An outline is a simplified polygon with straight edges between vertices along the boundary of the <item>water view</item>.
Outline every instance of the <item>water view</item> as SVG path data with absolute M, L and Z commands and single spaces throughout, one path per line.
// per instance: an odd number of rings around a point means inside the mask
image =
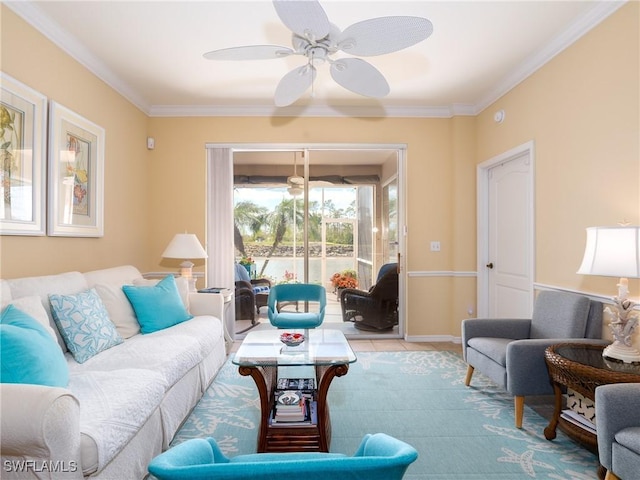
M 287 281 L 304 281 L 304 258 L 280 257 L 271 257 L 262 276 L 270 279 L 274 283 L 281 283 Z M 326 286 L 330 285 L 330 278 L 333 273 L 348 269 L 356 270 L 356 264 L 355 257 L 349 257 L 327 258 L 325 261 L 325 270 L 323 278 L 322 266 L 323 262 L 321 258 L 312 258 L 309 259 L 309 283 L 317 283 Z M 260 273 L 267 257 L 252 257 L 256 265 L 256 275 L 260 276 Z

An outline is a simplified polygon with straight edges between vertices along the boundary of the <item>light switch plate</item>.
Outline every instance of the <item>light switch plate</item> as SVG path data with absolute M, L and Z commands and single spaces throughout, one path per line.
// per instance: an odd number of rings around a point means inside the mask
M 430 248 L 431 251 L 434 252 L 439 252 L 441 249 L 440 242 L 438 241 L 431 241 Z

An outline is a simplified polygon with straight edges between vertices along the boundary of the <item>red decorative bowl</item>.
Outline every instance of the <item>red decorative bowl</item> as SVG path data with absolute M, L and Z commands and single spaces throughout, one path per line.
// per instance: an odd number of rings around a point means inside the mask
M 285 345 L 290 346 L 297 346 L 304 342 L 305 338 L 304 334 L 298 333 L 290 333 L 286 332 L 280 335 L 280 341 L 284 343 Z

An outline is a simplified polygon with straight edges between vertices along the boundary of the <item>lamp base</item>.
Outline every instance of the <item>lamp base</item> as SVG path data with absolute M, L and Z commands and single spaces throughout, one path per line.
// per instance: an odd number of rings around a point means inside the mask
M 622 362 L 626 363 L 640 363 L 640 353 L 637 349 L 632 346 L 628 346 L 621 343 L 616 340 L 614 343 L 606 347 L 602 353 L 603 357 L 624 361 Z
M 195 265 L 187 259 L 180 264 L 180 276 L 186 278 L 188 283 L 189 292 L 196 292 L 196 280 L 193 276 L 192 267 Z

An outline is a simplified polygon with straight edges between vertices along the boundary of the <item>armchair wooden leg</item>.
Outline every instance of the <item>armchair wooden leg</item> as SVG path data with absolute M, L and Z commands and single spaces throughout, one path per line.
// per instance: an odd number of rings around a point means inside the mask
M 514 396 L 515 414 L 515 426 L 520 429 L 522 427 L 524 408 L 524 396 Z
M 468 367 L 465 379 L 465 386 L 469 386 L 470 384 L 471 378 L 473 374 L 474 370 L 474 368 L 472 365 L 468 365 Z
M 605 478 L 605 480 L 621 480 L 620 478 L 610 471 L 607 471 Z

